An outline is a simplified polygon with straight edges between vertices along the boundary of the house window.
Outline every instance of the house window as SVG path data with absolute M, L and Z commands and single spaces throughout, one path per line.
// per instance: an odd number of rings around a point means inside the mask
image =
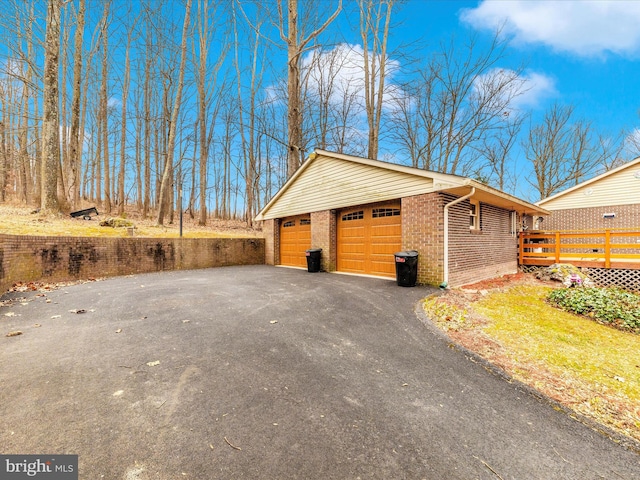
M 362 219 L 364 218 L 364 212 L 365 211 L 361 210 L 360 211 L 352 212 L 348 214 L 343 215 L 342 217 L 342 221 L 346 221 Z
M 291 220 L 293 221 L 288 221 L 283 224 L 283 228 L 294 227 L 295 225 L 295 221 Z
M 307 218 L 304 218 L 300 220 L 300 225 L 309 225 L 311 224 L 311 220 Z
M 373 218 L 377 218 L 395 216 L 400 216 L 400 209 L 396 208 L 375 208 L 372 212 L 372 216 Z
M 470 230 L 480 230 L 480 205 L 479 201 L 471 199 L 470 202 Z

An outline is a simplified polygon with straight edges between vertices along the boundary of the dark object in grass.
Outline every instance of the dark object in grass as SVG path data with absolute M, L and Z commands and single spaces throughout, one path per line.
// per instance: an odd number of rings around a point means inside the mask
M 85 220 L 91 220 L 92 216 L 93 215 L 98 216 L 99 214 L 95 206 L 90 208 L 84 209 L 69 213 L 72 218 L 76 218 L 81 217 Z

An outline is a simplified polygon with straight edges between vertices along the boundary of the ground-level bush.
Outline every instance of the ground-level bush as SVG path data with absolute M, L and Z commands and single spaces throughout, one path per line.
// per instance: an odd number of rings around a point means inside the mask
M 549 303 L 569 312 L 589 317 L 600 323 L 610 325 L 623 330 L 640 333 L 640 296 L 617 288 L 566 288 L 552 290 L 547 298 Z

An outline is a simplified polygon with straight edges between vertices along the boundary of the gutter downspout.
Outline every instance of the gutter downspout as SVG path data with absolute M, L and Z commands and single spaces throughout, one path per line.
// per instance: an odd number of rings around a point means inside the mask
M 449 260 L 448 256 L 449 250 L 449 207 L 468 199 L 474 195 L 476 190 L 475 187 L 471 187 L 471 191 L 466 195 L 457 199 L 452 201 L 444 206 L 444 240 L 443 244 L 444 254 L 444 279 L 440 287 L 443 288 L 447 288 L 449 279 Z

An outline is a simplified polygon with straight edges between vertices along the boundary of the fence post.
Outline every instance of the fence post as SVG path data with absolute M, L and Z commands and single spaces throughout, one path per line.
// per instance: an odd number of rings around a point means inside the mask
M 555 234 L 555 263 L 560 263 L 560 233 L 558 230 Z
M 611 267 L 611 251 L 610 236 L 611 232 L 608 228 L 605 231 L 605 268 L 608 268 L 607 269 Z

